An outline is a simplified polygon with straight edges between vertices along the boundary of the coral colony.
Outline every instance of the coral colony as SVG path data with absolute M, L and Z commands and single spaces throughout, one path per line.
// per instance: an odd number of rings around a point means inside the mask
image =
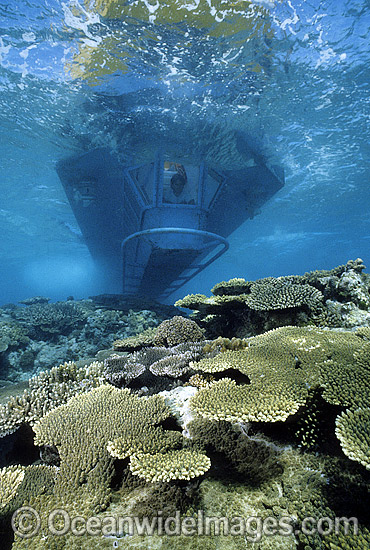
M 3 455 L 0 483 L 1 532 L 7 548 L 14 550 L 141 548 L 196 549 L 363 550 L 370 548 L 370 526 L 368 516 L 370 480 L 370 279 L 360 258 L 328 271 L 314 271 L 301 276 L 270 277 L 252 282 L 237 278 L 214 285 L 211 298 L 196 293 L 176 302 L 176 307 L 125 304 L 123 297 L 101 296 L 86 300 L 52 304 L 42 297 L 25 300 L 22 307 L 8 304 L 0 309 L 2 377 L 12 380 L 12 372 L 29 381 L 25 390 L 4 400 L 0 408 L 0 430 Z M 31 536 L 25 536 L 17 510 L 24 506 L 36 512 L 29 525 Z M 303 529 L 308 516 L 318 529 Z M 79 518 L 80 532 L 72 528 L 77 523 L 69 518 Z M 28 453 L 19 453 L 20 441 Z M 194 311 L 186 318 L 184 307 Z

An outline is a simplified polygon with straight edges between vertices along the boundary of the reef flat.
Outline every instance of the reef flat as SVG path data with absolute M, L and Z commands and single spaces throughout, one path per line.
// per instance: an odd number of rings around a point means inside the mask
M 21 307 L 6 305 L 0 310 L 2 378 L 11 382 L 29 375 L 26 388 L 17 395 L 10 395 L 9 385 L 4 387 L 7 395 L 0 407 L 0 529 L 5 548 L 34 550 L 87 548 L 237 550 L 241 549 L 364 550 L 370 547 L 369 495 L 370 477 L 370 279 L 360 258 L 330 270 L 253 281 L 237 278 L 216 284 L 210 297 L 198 294 L 183 297 L 172 310 L 159 305 L 135 310 L 119 297 L 98 297 L 88 300 L 49 304 L 47 299 L 34 297 Z M 26 521 L 17 511 L 23 506 L 32 511 Z M 48 367 L 41 362 L 43 344 Z M 193 310 L 188 317 L 183 309 Z

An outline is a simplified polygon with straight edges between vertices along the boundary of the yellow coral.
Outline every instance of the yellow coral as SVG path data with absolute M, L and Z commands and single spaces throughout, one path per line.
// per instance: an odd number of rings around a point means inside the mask
M 0 469 L 0 512 L 13 500 L 17 492 L 18 487 L 22 482 L 24 478 L 25 474 L 24 467 L 20 466 L 11 466 Z
M 73 396 L 88 391 L 92 388 L 100 385 L 104 379 L 102 372 L 102 363 L 94 362 L 87 366 L 78 368 L 75 363 L 69 362 L 52 368 L 47 371 L 43 371 L 29 380 L 29 388 L 25 389 L 22 395 L 12 396 L 6 404 L 0 406 L 0 437 L 15 432 L 21 424 L 26 423 L 32 425 L 43 417 L 46 413 L 64 403 Z
M 130 463 L 130 470 L 136 475 L 150 482 L 159 481 L 169 481 L 175 479 L 189 480 L 202 475 L 211 467 L 211 461 L 207 456 L 195 450 L 180 449 L 167 452 L 168 453 L 146 454 L 142 454 L 132 457 Z
M 360 463 L 367 469 L 370 470 L 370 408 L 365 409 L 348 410 L 337 417 L 336 424 L 336 434 L 341 443 L 342 450 L 350 459 Z
M 240 422 L 257 421 L 269 422 L 284 421 L 289 416 L 295 413 L 301 405 L 305 403 L 307 392 L 303 383 L 285 387 L 277 385 L 266 389 L 262 384 L 237 386 L 234 380 L 224 378 L 200 390 L 191 400 L 191 406 L 193 410 L 203 417 L 212 420 L 224 420 L 232 422 Z
M 194 369 L 214 374 L 225 372 L 225 376 L 232 376 L 236 380 L 223 379 L 199 391 L 192 399 L 192 405 L 196 412 L 207 418 L 220 420 L 263 421 L 283 420 L 297 411 L 299 407 L 305 404 L 309 392 L 315 389 L 323 389 L 322 397 L 329 403 L 354 408 L 369 406 L 370 384 L 370 343 L 354 333 L 322 330 L 311 327 L 282 327 L 250 339 L 248 348 L 232 351 L 226 351 L 212 358 L 205 358 L 192 365 Z M 244 385 L 237 386 L 238 372 L 246 376 Z
M 113 342 L 114 349 L 118 351 L 132 351 L 141 349 L 141 348 L 154 345 L 154 339 L 156 332 L 157 328 L 150 328 L 143 331 L 143 332 L 133 336 L 131 336 L 121 340 L 117 340 Z
M 174 346 L 182 343 L 195 342 L 205 339 L 202 331 L 195 321 L 181 316 L 174 316 L 173 318 L 163 321 L 157 328 L 154 340 L 155 345 Z

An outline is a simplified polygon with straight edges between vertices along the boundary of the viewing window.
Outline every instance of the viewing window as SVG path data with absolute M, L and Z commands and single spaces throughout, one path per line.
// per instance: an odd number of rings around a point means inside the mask
M 199 168 L 194 166 L 186 165 L 172 161 L 165 161 L 163 167 L 163 203 L 172 204 L 183 204 L 196 205 L 198 201 Z

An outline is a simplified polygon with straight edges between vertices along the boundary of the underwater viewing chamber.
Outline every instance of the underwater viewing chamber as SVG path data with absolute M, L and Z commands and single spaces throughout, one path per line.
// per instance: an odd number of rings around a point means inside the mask
M 121 279 L 122 291 L 124 295 L 139 295 L 157 299 L 164 299 L 221 256 L 229 247 L 227 237 L 248 218 L 253 218 L 260 207 L 284 185 L 283 170 L 278 167 L 270 167 L 262 163 L 256 163 L 241 170 L 218 170 L 202 162 L 198 164 L 170 158 L 160 152 L 152 162 L 122 168 L 116 158 L 107 149 L 97 149 L 88 153 L 59 161 L 57 165 L 57 171 L 90 252 L 114 280 Z

